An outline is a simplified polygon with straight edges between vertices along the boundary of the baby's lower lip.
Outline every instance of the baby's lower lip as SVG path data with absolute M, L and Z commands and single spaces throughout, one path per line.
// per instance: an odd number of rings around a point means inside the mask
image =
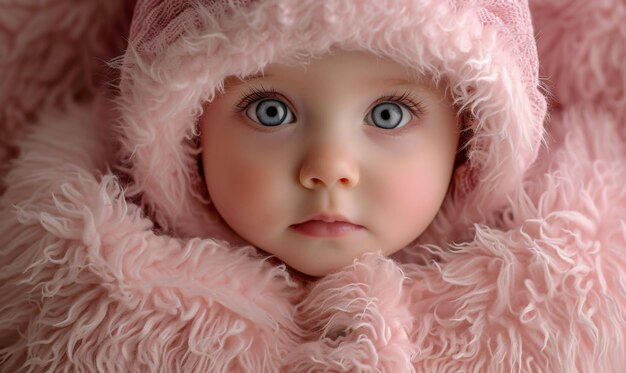
M 362 226 L 357 225 L 345 222 L 325 222 L 318 220 L 311 220 L 306 222 L 292 225 L 291 227 L 298 232 L 306 235 L 318 237 L 337 237 L 349 234 L 364 229 Z

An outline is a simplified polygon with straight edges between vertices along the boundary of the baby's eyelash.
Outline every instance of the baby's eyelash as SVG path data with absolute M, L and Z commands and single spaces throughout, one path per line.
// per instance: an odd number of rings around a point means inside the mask
M 400 103 L 406 106 L 412 114 L 419 118 L 425 114 L 426 110 L 424 106 L 423 102 L 416 97 L 410 91 L 406 91 L 401 94 L 394 93 L 384 96 L 378 99 L 375 104 L 378 104 L 384 102 L 395 102 Z
M 244 95 L 240 98 L 239 102 L 236 106 L 236 112 L 244 112 L 250 104 L 259 100 L 271 98 L 284 100 L 283 96 L 274 89 L 262 87 L 252 87 L 248 89 Z
M 422 101 L 415 97 L 410 91 L 406 91 L 400 94 L 396 92 L 391 94 L 385 95 L 376 100 L 375 105 L 384 102 L 395 102 L 403 104 L 410 110 L 412 114 L 419 118 L 425 114 L 425 108 Z M 250 87 L 240 99 L 236 107 L 236 112 L 244 112 L 250 104 L 259 100 L 271 98 L 275 99 L 286 100 L 279 92 L 272 88 L 268 88 L 261 86 L 259 88 L 255 87 Z

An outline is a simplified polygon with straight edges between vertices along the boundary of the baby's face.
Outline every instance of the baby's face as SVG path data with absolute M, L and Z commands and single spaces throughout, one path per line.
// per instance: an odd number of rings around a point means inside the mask
M 309 275 L 322 276 L 347 265 L 364 252 L 379 251 L 388 256 L 404 247 L 419 236 L 433 220 L 443 201 L 449 185 L 459 138 L 456 113 L 443 91 L 415 81 L 401 65 L 368 53 L 343 51 L 314 60 L 310 64 L 295 66 L 269 65 L 263 74 L 245 79 L 230 78 L 225 81 L 225 92 L 206 106 L 201 122 L 202 157 L 208 190 L 215 207 L 228 225 L 248 242 L 280 259 L 293 268 Z

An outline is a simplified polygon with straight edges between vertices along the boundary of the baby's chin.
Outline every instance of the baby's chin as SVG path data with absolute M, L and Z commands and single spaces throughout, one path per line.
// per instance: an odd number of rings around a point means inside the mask
M 304 256 L 296 258 L 292 257 L 286 258 L 282 258 L 276 255 L 274 257 L 279 261 L 283 263 L 293 271 L 305 276 L 314 277 L 322 277 L 348 269 L 353 266 L 356 262 L 363 261 L 365 257 L 370 255 L 375 256 L 386 257 L 394 253 L 399 250 L 389 250 L 389 254 L 379 250 L 366 250 L 358 253 L 350 253 L 346 252 L 336 256 L 331 253 L 326 253 L 320 252 L 317 260 L 311 260 Z
M 322 265 L 319 263 L 303 263 L 297 260 L 293 260 L 293 258 L 282 258 L 272 253 L 255 246 L 260 254 L 268 258 L 268 262 L 274 265 L 284 265 L 290 274 L 297 278 L 309 280 L 325 276 L 329 274 L 337 272 L 353 263 L 353 260 L 345 263 L 338 263 Z

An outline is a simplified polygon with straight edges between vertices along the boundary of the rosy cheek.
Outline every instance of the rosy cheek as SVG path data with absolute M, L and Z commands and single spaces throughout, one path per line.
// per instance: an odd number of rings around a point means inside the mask
M 268 226 L 276 220 L 276 210 L 282 207 L 278 204 L 281 200 L 279 194 L 281 182 L 285 177 L 280 172 L 281 165 L 277 164 L 275 159 L 269 159 L 260 151 L 251 151 L 251 149 L 235 149 L 231 147 L 228 157 L 220 158 L 219 164 L 214 165 L 219 168 L 212 174 L 216 179 L 209 182 L 209 191 L 219 212 L 231 227 L 242 235 L 257 235 L 263 226 Z
M 227 216 L 240 216 L 244 209 L 255 208 L 250 204 L 254 204 L 257 196 L 264 194 L 264 185 L 260 169 L 258 164 L 249 162 L 245 157 L 239 157 L 232 153 L 228 157 L 224 157 L 218 165 L 219 169 L 211 175 L 216 179 L 210 181 L 209 191 L 213 198 L 221 213 Z
M 447 185 L 441 177 L 435 173 L 429 172 L 428 167 L 422 167 L 414 165 L 400 165 L 389 168 L 386 177 L 386 197 L 390 215 L 393 219 L 393 228 L 398 236 L 406 236 L 409 240 L 420 234 L 432 220 L 438 211 L 441 201 L 447 189 Z
M 403 222 L 410 221 L 415 219 L 415 209 L 423 203 L 423 196 L 426 192 L 427 185 L 425 185 L 423 176 L 416 173 L 409 173 L 405 172 L 397 172 L 394 179 L 390 179 L 393 198 L 393 206 L 394 206 L 399 219 Z

